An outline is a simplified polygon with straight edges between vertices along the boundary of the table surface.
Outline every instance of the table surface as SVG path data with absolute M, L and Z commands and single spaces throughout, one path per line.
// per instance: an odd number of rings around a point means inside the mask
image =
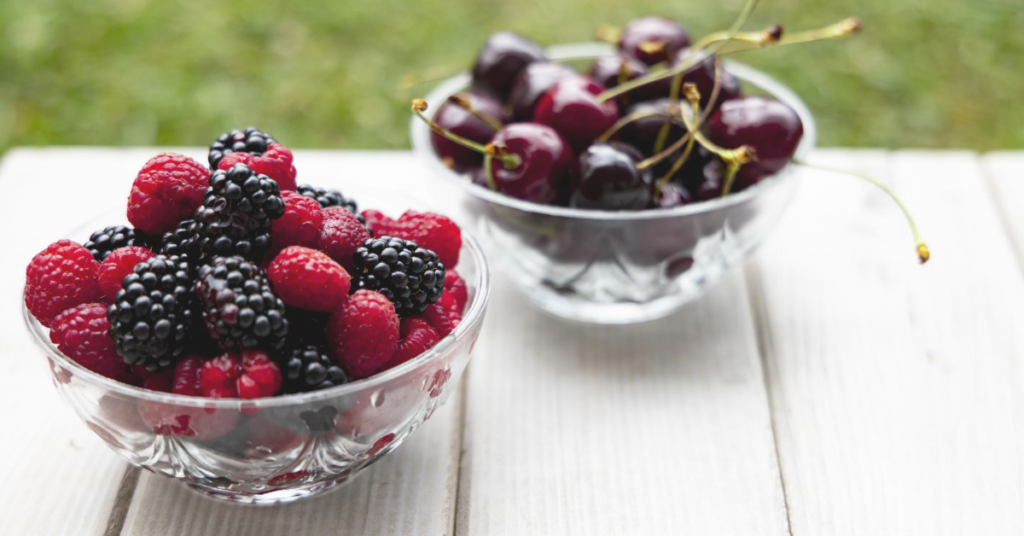
M 125 198 L 134 174 L 157 149 L 42 148 L 12 150 L 0 164 L 0 186 L 6 195 L 0 217 L 5 252 L 0 278 L 0 396 L 0 459 L 9 460 L 0 494 L 0 533 L 15 535 L 197 535 L 302 534 L 504 535 L 741 534 L 790 535 L 1023 534 L 1024 530 L 1024 251 L 1024 154 L 820 149 L 811 161 L 867 171 L 890 183 L 913 210 L 933 252 L 932 263 L 919 267 L 901 214 L 882 193 L 857 179 L 804 170 L 795 200 L 758 254 L 682 312 L 660 321 L 629 327 L 590 327 L 563 322 L 532 309 L 504 277 L 496 276 L 485 326 L 460 391 L 402 447 L 337 492 L 291 505 L 258 508 L 230 505 L 199 497 L 175 482 L 129 467 L 83 425 L 50 385 L 42 356 L 34 349 L 19 316 L 25 263 L 46 244 Z M 357 193 L 360 181 L 387 181 L 457 213 L 452 192 L 428 179 L 409 153 L 296 151 L 300 179 Z M 202 149 L 178 150 L 202 158 Z

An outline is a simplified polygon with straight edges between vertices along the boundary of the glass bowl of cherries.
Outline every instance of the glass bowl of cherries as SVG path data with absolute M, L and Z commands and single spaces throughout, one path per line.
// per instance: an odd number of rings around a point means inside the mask
M 692 43 L 686 30 L 676 22 L 653 16 L 630 21 L 609 43 L 569 44 L 546 49 L 512 32 L 493 34 L 479 52 L 471 72 L 442 81 L 426 98 L 413 101 L 412 146 L 431 171 L 463 188 L 465 205 L 496 262 L 538 307 L 564 318 L 602 324 L 627 324 L 664 317 L 696 298 L 760 244 L 784 210 L 794 191 L 793 166 L 814 148 L 816 133 L 813 116 L 798 96 L 765 73 L 722 57 L 742 50 L 843 37 L 860 29 L 855 19 L 785 37 L 779 24 L 757 32 L 728 31 L 715 33 Z

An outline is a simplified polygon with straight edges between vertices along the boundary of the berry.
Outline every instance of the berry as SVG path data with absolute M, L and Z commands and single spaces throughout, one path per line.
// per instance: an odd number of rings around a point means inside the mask
M 209 441 L 223 436 L 235 429 L 241 414 L 237 411 L 187 406 L 179 406 L 153 401 L 141 401 L 138 407 L 138 411 L 144 423 L 157 435 L 163 435 L 189 437 L 198 441 Z M 199 374 L 204 362 L 202 358 L 195 356 L 188 356 L 179 361 L 173 370 L 174 374 L 171 392 L 175 394 L 196 397 L 202 396 L 199 385 Z
M 122 279 L 122 289 L 118 291 L 106 313 L 111 324 L 110 334 L 116 341 L 117 352 L 127 364 L 141 366 L 152 372 L 168 368 L 183 352 L 188 334 L 193 322 L 191 287 L 193 283 L 188 262 L 178 257 L 158 255 L 135 265 L 133 272 Z
M 575 157 L 563 138 L 551 127 L 535 123 L 514 123 L 507 126 L 497 133 L 492 141 L 493 145 L 505 147 L 509 153 L 518 157 L 522 162 L 512 170 L 497 159 L 492 160 L 491 169 L 497 191 L 515 198 L 543 204 L 553 204 L 563 196 L 569 173 L 574 164 Z
M 458 103 L 449 100 L 439 107 L 434 117 L 434 121 L 443 128 L 459 136 L 481 144 L 487 144 L 497 131 L 493 126 Z M 481 165 L 483 160 L 482 154 L 447 138 L 436 131 L 431 131 L 431 143 L 436 153 L 447 166 L 459 172 L 466 172 Z M 471 93 L 464 93 L 459 96 L 472 108 L 500 125 L 504 125 L 507 120 L 502 104 L 490 96 Z
M 208 158 L 211 169 L 218 169 L 218 164 L 224 156 L 234 153 L 247 153 L 253 156 L 260 156 L 268 150 L 270 145 L 276 142 L 272 136 L 254 127 L 248 127 L 244 131 L 236 129 L 220 135 L 210 147 Z
M 110 253 L 100 265 L 98 275 L 98 283 L 103 294 L 110 302 L 122 288 L 122 282 L 125 277 L 132 273 L 135 266 L 140 263 L 156 256 L 152 251 L 143 247 L 135 246 L 130 246 L 117 249 Z
M 59 350 L 71 359 L 89 370 L 110 378 L 115 378 L 125 370 L 124 363 L 115 350 L 115 344 L 109 333 L 110 324 L 106 316 L 106 306 L 98 303 L 90 303 L 76 306 L 66 310 L 57 316 L 52 323 L 50 334 L 51 341 L 58 346 Z
M 362 211 L 361 216 L 366 220 L 366 224 L 370 231 L 374 235 L 392 235 L 396 221 L 379 211 L 371 209 Z
M 339 191 L 327 190 L 322 189 L 308 185 L 301 185 L 297 187 L 296 193 L 311 198 L 317 201 L 321 208 L 336 207 L 343 207 L 358 216 L 359 214 L 357 202 L 353 199 L 344 197 Z
M 446 293 L 439 302 L 429 305 L 423 315 L 427 321 L 438 333 L 439 337 L 445 337 L 454 331 L 461 320 L 461 313 L 456 309 L 457 305 L 453 297 Z
M 218 164 L 217 169 L 225 171 L 238 164 L 245 164 L 257 173 L 268 176 L 277 182 L 282 191 L 296 191 L 296 172 L 291 151 L 280 144 L 273 143 L 266 153 L 260 156 L 253 156 L 247 153 L 235 153 L 225 156 Z
M 468 300 L 468 292 L 465 281 L 455 270 L 450 269 L 446 271 L 445 284 L 445 293 L 450 294 L 455 301 L 459 311 L 464 310 Z
M 237 164 L 227 171 L 217 170 L 210 177 L 209 186 L 203 197 L 203 205 L 195 212 L 195 220 L 198 225 L 198 248 L 204 257 L 239 255 L 251 260 L 259 259 L 270 246 L 272 221 L 284 215 L 285 206 L 276 182 L 265 175 L 260 175 L 243 164 Z
M 439 334 L 425 318 L 406 318 L 400 322 L 400 339 L 396 346 L 394 355 L 382 366 L 381 371 L 389 369 L 417 357 L 434 346 L 439 340 Z
M 531 63 L 548 60 L 545 53 L 539 45 L 519 35 L 508 32 L 499 32 L 491 35 L 480 51 L 475 61 L 472 72 L 472 85 L 474 89 L 496 96 L 500 101 L 505 102 L 514 82 L 524 68 Z
M 272 396 L 280 390 L 282 383 L 282 376 L 278 365 L 263 351 L 248 349 L 239 353 L 229 352 L 203 362 L 199 372 L 199 390 L 202 395 L 211 398 L 235 398 L 252 399 Z
M 179 361 L 174 369 L 174 376 L 172 386 L 172 392 L 176 394 L 190 396 L 202 396 L 200 388 L 199 378 L 199 374 L 204 362 L 203 358 L 196 356 L 187 356 Z
M 537 104 L 533 118 L 535 122 L 549 126 L 559 133 L 572 149 L 578 153 L 582 151 L 603 133 L 615 124 L 620 117 L 617 104 L 613 101 L 600 102 L 596 97 L 605 89 L 588 78 L 582 76 L 578 76 L 558 82 L 543 96 Z
M 316 247 L 340 264 L 350 272 L 355 270 L 353 255 L 371 236 L 366 226 L 353 214 L 346 209 L 339 207 L 329 207 L 322 210 L 323 220 L 318 233 Z M 375 211 L 365 211 L 369 213 L 380 214 Z M 386 226 L 380 223 L 381 228 Z
M 294 308 L 289 308 L 286 315 L 289 322 L 289 342 L 291 347 L 296 347 L 304 345 L 311 345 L 326 346 L 326 326 L 330 313 L 325 313 Z
M 268 276 L 281 300 L 290 307 L 323 312 L 332 312 L 344 303 L 350 289 L 350 276 L 342 266 L 320 251 L 300 246 L 291 246 L 280 252 L 270 264 L 267 272 Z
M 283 192 L 282 197 L 285 207 L 284 214 L 272 222 L 272 250 L 278 251 L 289 246 L 297 245 L 313 247 L 316 243 L 323 220 L 320 204 L 314 199 L 292 192 Z
M 26 269 L 26 281 L 24 291 L 25 306 L 42 325 L 49 327 L 56 316 L 65 310 L 80 304 L 97 301 L 103 296 L 98 281 L 99 264 L 88 250 L 75 242 L 65 239 L 54 243 L 33 257 Z
M 285 304 L 275 293 L 264 272 L 253 263 L 238 256 L 212 258 L 210 264 L 200 267 L 195 286 L 195 293 L 204 307 L 202 317 L 209 334 L 223 349 L 234 349 L 259 347 L 280 348 L 284 345 L 289 325 L 285 315 Z
M 392 302 L 398 315 L 404 317 L 422 313 L 429 304 L 436 302 L 444 291 L 445 269 L 443 264 L 438 263 L 438 256 L 434 251 L 420 247 L 416 242 L 385 236 L 365 241 L 363 246 L 356 250 L 354 257 L 355 266 L 353 288 L 357 290 L 367 290 L 378 291 Z
M 737 148 L 744 145 L 752 147 L 756 154 L 756 161 L 744 165 L 736 176 L 738 182 L 754 183 L 782 169 L 792 160 L 803 134 L 803 125 L 795 111 L 784 103 L 774 99 L 758 96 L 749 96 L 725 101 L 708 122 L 709 139 L 724 148 Z
M 102 230 L 94 232 L 83 246 L 90 251 L 97 261 L 102 263 L 111 252 L 119 248 L 134 246 L 148 247 L 148 236 L 125 225 L 109 226 Z
M 281 364 L 281 370 L 283 378 L 282 392 L 286 394 L 314 391 L 348 383 L 352 379 L 334 361 L 327 351 L 316 345 L 307 345 L 293 348 Z
M 414 241 L 423 247 L 432 250 L 436 253 L 443 264 L 453 267 L 457 265 L 462 245 L 461 230 L 454 222 L 445 216 L 434 213 L 421 213 L 413 211 L 406 211 L 398 220 L 399 228 L 394 231 L 397 236 Z
M 193 219 L 186 219 L 181 221 L 175 229 L 163 235 L 158 253 L 168 256 L 175 256 L 186 258 L 190 261 L 190 266 L 194 268 L 203 261 L 199 252 L 199 238 L 198 233 L 201 226 Z
M 639 169 L 636 164 L 643 156 L 631 146 L 617 142 L 609 143 L 594 143 L 579 157 L 579 182 L 570 199 L 570 206 L 579 208 L 613 210 L 640 210 L 648 207 L 652 200 L 653 178 L 649 169 Z
M 203 195 L 210 177 L 210 170 L 193 159 L 177 154 L 163 153 L 149 160 L 135 178 L 129 197 L 127 215 L 128 219 L 135 228 L 153 236 L 159 236 L 174 229 L 180 220 L 191 216 L 203 202 Z
M 158 372 L 150 372 L 142 367 L 135 366 L 129 368 L 129 373 L 138 381 L 137 386 L 154 391 L 171 393 L 173 388 L 175 376 L 175 369 L 168 369 Z
M 357 290 L 346 302 L 343 307 L 331 315 L 328 321 L 327 332 L 330 349 L 339 365 L 351 376 L 356 379 L 364 378 L 372 374 L 391 358 L 394 353 L 399 334 L 399 320 L 391 301 L 381 293 L 367 290 Z
M 576 70 L 565 64 L 552 62 L 536 62 L 530 64 L 522 70 L 513 85 L 507 100 L 508 105 L 512 112 L 513 118 L 518 121 L 529 121 L 533 116 L 536 105 L 540 98 L 556 84 L 565 79 L 577 76 Z
M 632 20 L 623 28 L 618 47 L 621 52 L 650 66 L 665 62 L 674 57 L 677 52 L 690 44 L 688 33 L 683 27 L 672 21 L 658 17 L 643 17 Z

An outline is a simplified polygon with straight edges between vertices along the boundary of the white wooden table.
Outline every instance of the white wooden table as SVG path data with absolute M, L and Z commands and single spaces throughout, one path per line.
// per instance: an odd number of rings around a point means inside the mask
M 819 150 L 812 161 L 870 171 L 893 184 L 914 212 L 933 252 L 933 262 L 919 268 L 901 215 L 883 195 L 857 179 L 805 171 L 797 197 L 768 242 L 751 261 L 686 310 L 662 321 L 625 328 L 590 328 L 554 320 L 530 308 L 503 277 L 496 277 L 486 325 L 461 391 L 404 446 L 338 492 L 289 506 L 262 508 L 231 506 L 196 496 L 178 484 L 129 467 L 86 429 L 49 384 L 46 368 L 21 324 L 19 303 L 25 264 L 32 255 L 75 225 L 124 200 L 135 173 L 157 149 L 82 149 L 13 149 L 1 163 L 3 259 L 0 286 L 0 403 L 2 481 L 0 488 L 0 533 L 14 535 L 223 535 L 276 534 L 527 535 L 722 534 L 795 535 L 1024 534 L 1024 175 L 1024 153 Z M 437 190 L 408 152 L 295 152 L 301 180 L 358 191 L 358 181 L 392 181 L 445 207 L 448 190 Z M 203 150 L 181 150 L 201 159 Z

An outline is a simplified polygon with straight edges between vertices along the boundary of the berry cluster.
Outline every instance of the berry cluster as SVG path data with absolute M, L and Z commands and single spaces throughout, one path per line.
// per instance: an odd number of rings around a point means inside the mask
M 323 389 L 366 377 L 421 355 L 457 327 L 467 299 L 466 285 L 454 270 L 461 248 L 461 231 L 451 220 L 438 214 L 410 212 L 393 219 L 371 209 L 359 214 L 356 202 L 338 192 L 305 185 L 296 187 L 292 153 L 270 136 L 252 127 L 221 135 L 209 150 L 210 168 L 182 155 L 160 154 L 144 164 L 132 185 L 127 212 L 130 225 L 109 226 L 92 234 L 83 246 L 67 239 L 53 243 L 33 258 L 26 269 L 25 306 L 50 331 L 51 340 L 67 357 L 102 375 L 143 388 L 199 397 L 255 398 Z M 187 433 L 176 418 L 140 408 L 144 420 L 163 433 Z

